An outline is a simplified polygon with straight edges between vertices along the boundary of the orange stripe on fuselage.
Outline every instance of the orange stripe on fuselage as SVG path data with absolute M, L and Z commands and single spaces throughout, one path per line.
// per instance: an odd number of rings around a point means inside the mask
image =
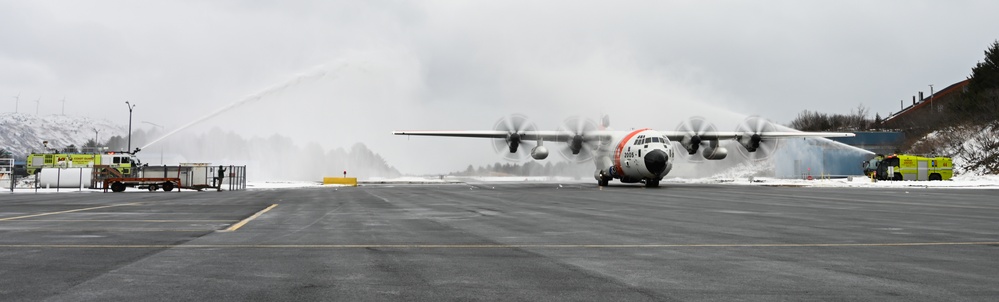
M 619 176 L 623 176 L 623 170 L 621 166 L 621 154 L 624 148 L 627 144 L 634 136 L 643 131 L 650 130 L 649 128 L 639 129 L 634 131 L 630 133 L 620 142 L 615 151 L 614 156 L 614 166 L 616 171 Z

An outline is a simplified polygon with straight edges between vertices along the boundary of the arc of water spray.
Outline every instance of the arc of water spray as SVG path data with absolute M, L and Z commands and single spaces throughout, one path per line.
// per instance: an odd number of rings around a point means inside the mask
M 204 116 L 178 128 L 144 145 L 139 149 L 144 149 L 176 133 L 216 116 L 238 107 L 255 102 L 270 96 L 276 95 L 291 87 L 301 84 L 302 82 L 322 79 L 328 75 L 336 77 L 336 73 L 349 66 L 346 62 L 331 70 L 326 70 L 326 63 L 313 68 L 313 70 L 296 76 L 282 83 L 247 96 L 242 99 L 222 107 Z
M 814 139 L 818 141 L 849 150 L 852 150 L 862 154 L 869 154 L 873 156 L 874 152 L 861 148 L 843 143 L 829 138 L 823 137 L 812 137 L 808 139 Z M 800 130 L 794 129 L 786 126 L 775 124 L 781 131 L 786 131 L 801 132 Z

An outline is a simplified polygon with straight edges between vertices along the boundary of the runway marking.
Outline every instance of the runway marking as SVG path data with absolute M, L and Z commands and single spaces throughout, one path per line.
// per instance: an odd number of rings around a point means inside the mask
M 277 204 L 272 204 L 272 205 L 237 223 L 224 230 L 219 231 L 222 232 L 231 232 L 237 230 L 246 224 L 250 221 L 260 216 L 270 210 L 279 205 Z
M 75 228 L 71 229 L 45 228 L 40 229 L 36 228 L 31 229 L 26 229 L 22 230 L 16 229 L 0 229 L 0 231 L 17 232 L 36 232 L 40 231 L 61 232 L 114 232 L 118 233 L 125 232 L 212 232 L 218 230 L 214 228 L 196 229 L 164 229 L 160 228 L 152 229 L 133 228 L 121 229 L 111 229 L 107 228 L 103 229 L 91 229 Z
M 772 244 L 513 244 L 509 245 L 499 244 L 327 244 L 305 245 L 292 244 L 288 245 L 277 244 L 255 245 L 206 245 L 202 244 L 190 245 L 121 245 L 83 244 L 77 245 L 71 244 L 61 245 L 39 244 L 0 244 L 0 248 L 90 248 L 105 249 L 124 248 L 177 248 L 200 249 L 225 248 L 248 248 L 271 249 L 291 248 L 308 249 L 367 249 L 372 248 L 395 249 L 505 249 L 528 248 L 555 249 L 578 249 L 601 248 L 613 249 L 618 248 L 716 248 L 767 248 L 774 247 L 783 248 L 806 247 L 898 247 L 921 246 L 957 246 L 980 245 L 999 245 L 999 241 L 993 242 L 913 242 L 891 243 L 834 243 Z
M 127 204 L 111 205 L 86 208 L 70 210 L 44 213 L 28 215 L 11 217 L 4 218 L 0 218 L 0 221 L 7 221 L 20 219 L 27 218 L 44 216 L 77 212 L 91 210 L 106 208 L 124 206 L 137 205 L 141 203 L 129 203 Z
M 813 196 L 801 197 L 805 199 L 813 199 L 837 202 L 855 202 L 860 203 L 883 204 L 908 205 L 917 206 L 935 207 L 954 208 L 976 209 L 999 210 L 999 208 L 995 207 L 974 206 L 968 205 L 937 204 L 924 203 L 906 202 L 870 200 L 844 200 L 840 198 L 836 198 L 820 196 Z M 789 197 L 788 195 L 759 193 L 745 193 L 743 194 L 750 195 L 772 197 L 780 197 L 785 198 Z
M 132 222 L 155 223 L 164 223 L 175 222 L 179 223 L 184 222 L 216 222 L 220 223 L 229 222 L 234 222 L 237 220 L 110 220 L 104 219 L 90 220 L 86 220 L 68 219 L 64 220 L 54 219 L 40 219 L 36 220 L 32 219 L 23 220 L 11 221 L 12 222 Z

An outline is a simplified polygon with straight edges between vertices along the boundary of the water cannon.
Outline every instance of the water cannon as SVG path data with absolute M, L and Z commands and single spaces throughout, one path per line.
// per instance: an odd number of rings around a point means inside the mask
M 139 148 L 135 148 L 135 150 L 130 153 L 130 154 L 134 155 L 140 151 L 142 150 Z

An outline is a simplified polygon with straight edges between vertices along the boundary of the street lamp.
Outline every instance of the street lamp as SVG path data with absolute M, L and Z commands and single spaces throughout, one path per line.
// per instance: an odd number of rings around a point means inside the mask
M 145 121 L 141 122 L 147 124 L 160 128 L 161 130 L 164 129 L 165 129 L 165 127 L 161 125 L 156 124 L 151 122 Z M 163 146 L 160 146 L 161 152 L 160 161 L 160 165 L 163 165 Z
M 93 128 L 93 129 L 95 132 L 95 140 L 94 138 L 95 146 L 95 150 L 98 146 L 99 148 L 99 131 L 97 128 Z
M 129 111 L 129 117 L 128 138 L 128 146 L 126 150 L 126 152 L 132 152 L 131 149 L 131 136 L 132 132 L 131 128 L 132 124 L 132 112 L 135 105 L 129 103 L 129 101 L 125 101 Z
M 930 92 L 930 100 L 929 100 L 931 104 L 931 112 L 934 111 L 935 111 L 935 104 L 933 104 L 934 96 L 933 84 L 929 84 Z

